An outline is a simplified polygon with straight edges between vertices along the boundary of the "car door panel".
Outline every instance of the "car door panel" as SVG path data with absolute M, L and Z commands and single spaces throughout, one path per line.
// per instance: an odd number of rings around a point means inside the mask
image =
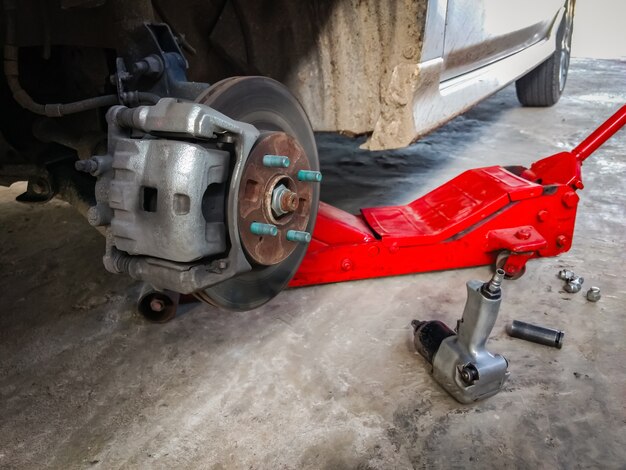
M 469 72 L 514 53 L 537 42 L 546 37 L 554 20 L 563 4 L 563 0 L 448 0 L 444 44 L 444 70 L 442 81 Z

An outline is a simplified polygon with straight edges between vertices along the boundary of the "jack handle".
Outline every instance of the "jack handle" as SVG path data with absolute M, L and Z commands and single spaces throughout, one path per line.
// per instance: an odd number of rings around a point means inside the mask
M 626 105 L 624 105 L 576 147 L 571 152 L 579 162 L 583 162 L 587 158 L 620 129 L 626 124 Z

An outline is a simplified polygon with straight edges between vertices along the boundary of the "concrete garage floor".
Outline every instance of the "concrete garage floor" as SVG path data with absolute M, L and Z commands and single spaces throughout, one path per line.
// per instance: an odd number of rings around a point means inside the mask
M 424 361 L 412 350 L 409 322 L 413 319 L 439 318 L 451 325 L 460 317 L 465 300 L 465 281 L 490 277 L 487 267 L 288 290 L 257 311 L 231 314 L 199 304 L 188 306 L 182 316 L 166 325 L 147 324 L 133 309 L 139 287 L 124 277 L 107 274 L 100 263 L 105 241 L 70 208 L 61 202 L 29 207 L 12 201 L 23 187 L 0 188 L 0 288 L 3 300 L 0 321 L 0 468 L 329 468 L 625 468 L 626 454 L 625 288 L 623 278 L 626 199 L 626 135 L 625 130 L 587 162 L 573 250 L 557 258 L 532 261 L 524 278 L 505 284 L 503 306 L 489 346 L 509 358 L 511 377 L 500 395 L 466 407 L 455 402 L 433 380 Z M 517 103 L 511 86 L 407 150 L 369 154 L 358 150 L 357 141 L 332 135 L 318 137 L 325 176 L 323 198 L 351 211 L 365 204 L 405 203 L 469 167 L 528 162 L 571 147 L 626 101 L 626 62 L 574 60 L 564 98 L 552 109 L 523 109 Z M 520 319 L 566 330 L 562 351 L 509 338 L 503 330 L 507 320 Z M 585 287 L 600 285 L 604 296 L 597 305 L 586 301 L 583 294 L 566 294 L 555 274 L 566 267 L 586 277 Z

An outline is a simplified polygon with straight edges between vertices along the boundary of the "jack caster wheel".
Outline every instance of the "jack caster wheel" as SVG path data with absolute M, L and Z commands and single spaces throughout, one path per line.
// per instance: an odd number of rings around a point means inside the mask
M 498 269 L 504 269 L 505 264 L 511 255 L 511 252 L 507 250 L 504 250 L 497 254 L 496 261 L 494 267 L 494 273 Z M 510 280 L 516 280 L 520 278 L 525 274 L 526 270 L 525 264 L 518 273 L 511 274 L 505 271 L 505 279 Z

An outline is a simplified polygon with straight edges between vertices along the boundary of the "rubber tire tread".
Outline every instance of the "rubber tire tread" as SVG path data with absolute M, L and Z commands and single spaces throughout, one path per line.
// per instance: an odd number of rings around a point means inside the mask
M 567 33 L 569 36 L 569 42 L 571 45 L 571 37 L 573 26 L 573 19 L 575 4 L 575 0 L 568 0 L 565 5 L 566 13 L 564 16 L 557 32 L 557 47 L 555 52 L 544 62 L 524 76 L 518 79 L 515 84 L 517 97 L 519 101 L 523 106 L 532 107 L 547 107 L 552 106 L 558 102 L 563 91 L 559 86 L 562 43 L 563 35 Z M 564 86 L 566 81 L 565 77 Z
M 561 95 L 559 90 L 560 56 L 560 50 L 557 50 L 551 57 L 526 75 L 516 81 L 516 91 L 517 97 L 522 105 L 530 107 L 548 107 L 557 103 Z

